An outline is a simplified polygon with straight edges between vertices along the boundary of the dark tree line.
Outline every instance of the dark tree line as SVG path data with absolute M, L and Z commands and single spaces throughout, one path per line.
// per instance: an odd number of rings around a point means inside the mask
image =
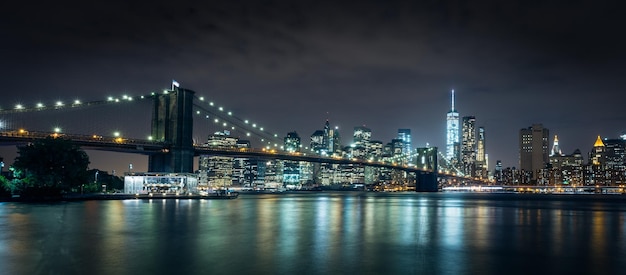
M 10 180 L 0 176 L 0 184 L 5 188 L 0 188 L 0 195 L 17 194 L 24 196 L 56 196 L 66 193 L 98 192 L 100 184 L 95 181 L 94 175 L 97 170 L 88 170 L 89 158 L 87 154 L 70 140 L 60 137 L 48 137 L 23 146 L 18 146 L 18 155 L 10 169 L 11 175 Z M 108 175 L 104 172 L 103 179 Z

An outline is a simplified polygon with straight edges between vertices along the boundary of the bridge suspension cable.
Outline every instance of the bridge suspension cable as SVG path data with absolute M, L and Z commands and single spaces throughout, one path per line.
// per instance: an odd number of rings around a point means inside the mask
M 230 111 L 225 111 L 223 107 L 217 107 L 214 102 L 207 102 L 204 97 L 200 97 L 196 96 L 194 106 L 199 110 L 195 110 L 197 115 L 204 115 L 204 119 L 212 120 L 215 124 L 219 124 L 226 129 L 238 132 L 244 134 L 246 137 L 257 136 L 264 147 L 282 147 L 282 140 L 279 135 L 275 133 L 271 133 L 261 126 L 256 123 L 246 119 L 243 119 L 235 115 Z

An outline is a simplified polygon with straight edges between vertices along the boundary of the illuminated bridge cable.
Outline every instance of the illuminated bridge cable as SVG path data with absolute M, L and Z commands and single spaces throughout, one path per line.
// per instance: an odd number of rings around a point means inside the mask
M 152 99 L 154 94 L 134 97 L 129 96 L 111 97 L 104 100 L 99 100 L 83 102 L 78 100 L 68 101 L 56 101 L 51 103 L 19 104 L 10 109 L 4 108 L 0 109 L 0 130 L 17 130 L 22 129 L 33 131 L 51 132 L 92 135 L 96 134 L 103 135 L 112 135 L 114 128 L 123 128 L 126 133 L 130 134 L 144 127 L 150 127 L 149 119 L 143 124 L 138 122 L 146 114 L 151 115 L 150 111 L 146 112 L 134 107 L 129 107 L 128 103 L 142 102 L 147 103 L 148 99 Z M 149 130 L 145 129 L 146 133 L 142 132 L 140 136 L 144 139 Z M 129 123 L 132 119 L 133 123 Z
M 282 145 L 282 141 L 277 134 L 272 134 L 266 131 L 261 127 L 256 127 L 256 124 L 251 124 L 250 122 L 236 116 L 229 112 L 224 111 L 222 107 L 214 107 L 214 110 L 210 110 L 213 108 L 205 108 L 202 104 L 198 103 L 194 103 L 194 107 L 195 107 L 209 115 L 209 119 L 214 118 L 224 121 L 231 125 L 235 127 L 235 131 L 245 134 L 249 133 L 253 134 L 261 139 L 264 147 L 267 146 L 278 146 Z M 196 97 L 196 102 L 203 102 L 204 98 L 200 97 Z M 209 105 L 212 103 L 208 103 Z

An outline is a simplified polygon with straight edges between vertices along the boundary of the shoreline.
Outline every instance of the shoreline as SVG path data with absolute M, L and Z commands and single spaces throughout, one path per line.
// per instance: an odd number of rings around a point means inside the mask
M 62 196 L 25 197 L 14 197 L 0 198 L 0 202 L 63 202 L 78 201 L 101 200 L 125 200 L 138 199 L 142 200 L 157 199 L 207 199 L 211 200 L 220 199 L 225 200 L 238 198 L 239 194 L 240 193 L 234 192 L 227 195 L 188 195 L 166 194 L 98 194 L 100 193 L 92 194 L 74 194 Z

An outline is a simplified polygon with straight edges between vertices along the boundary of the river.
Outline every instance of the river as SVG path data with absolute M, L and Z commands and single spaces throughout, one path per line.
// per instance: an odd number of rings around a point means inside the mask
M 0 203 L 0 274 L 351 274 L 626 274 L 626 195 L 568 195 L 436 193 L 320 192 L 258 195 L 243 194 L 233 200 L 126 200 L 38 203 Z

